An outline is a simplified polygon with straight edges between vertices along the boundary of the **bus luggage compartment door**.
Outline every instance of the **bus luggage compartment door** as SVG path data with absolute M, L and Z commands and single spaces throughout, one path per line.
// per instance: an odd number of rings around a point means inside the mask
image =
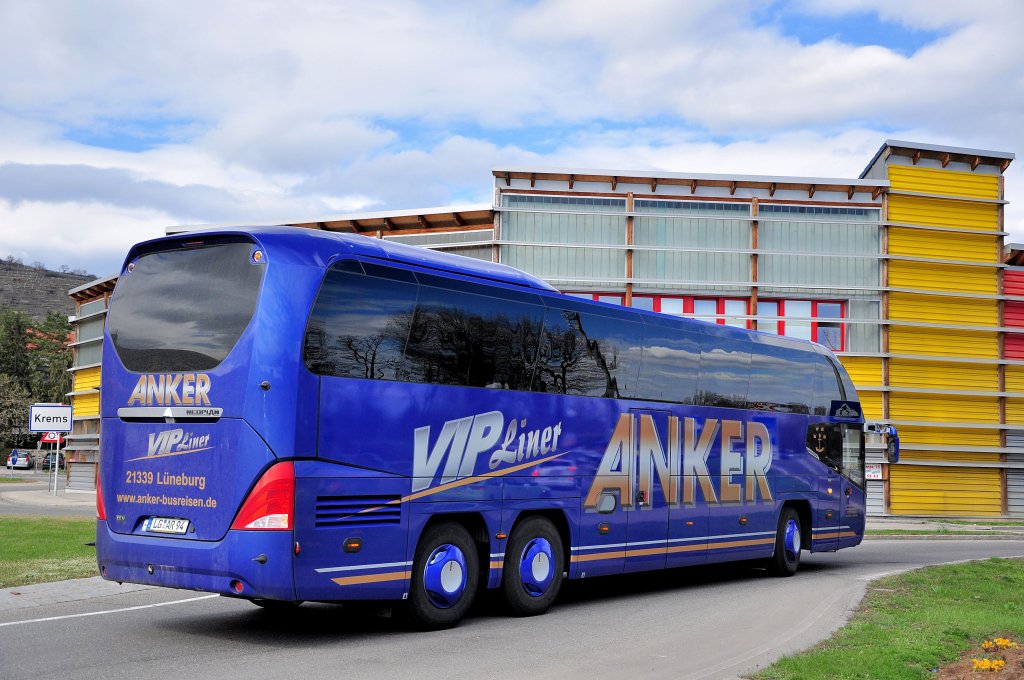
M 296 484 L 295 501 L 297 555 L 294 562 L 297 599 L 323 601 L 378 599 L 400 599 L 405 592 L 410 566 L 406 564 L 408 525 L 407 505 L 400 501 L 408 489 L 408 480 L 383 473 L 316 461 L 297 461 L 295 465 Z
M 669 460 L 668 441 L 669 413 L 664 411 L 631 410 L 637 429 L 635 440 L 638 446 L 635 464 L 635 475 L 631 499 L 623 500 L 627 522 L 627 548 L 625 566 L 626 572 L 665 568 L 666 564 L 669 526 L 669 507 L 667 495 L 672 487 Z

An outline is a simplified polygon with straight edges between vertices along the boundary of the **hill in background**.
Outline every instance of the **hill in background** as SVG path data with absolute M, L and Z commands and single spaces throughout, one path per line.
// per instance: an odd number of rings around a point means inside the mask
M 44 268 L 24 265 L 16 260 L 0 260 L 0 307 L 22 311 L 35 320 L 44 319 L 48 311 L 58 311 L 66 315 L 72 315 L 75 310 L 74 304 L 68 296 L 68 291 L 98 278 L 90 274 L 51 271 Z

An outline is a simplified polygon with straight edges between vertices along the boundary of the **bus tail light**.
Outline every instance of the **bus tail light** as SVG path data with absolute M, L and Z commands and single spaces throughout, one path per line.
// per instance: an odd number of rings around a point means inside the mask
M 286 462 L 273 465 L 262 476 L 244 502 L 231 527 L 232 530 L 289 530 L 293 529 L 295 483 L 293 463 Z
M 96 519 L 99 521 L 106 521 L 105 505 L 103 499 L 101 483 L 99 473 L 96 476 Z

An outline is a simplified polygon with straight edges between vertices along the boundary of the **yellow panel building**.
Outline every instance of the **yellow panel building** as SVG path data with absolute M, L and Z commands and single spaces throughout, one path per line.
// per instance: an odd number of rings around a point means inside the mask
M 882 297 L 887 323 L 882 330 L 882 419 L 900 427 L 903 447 L 902 461 L 886 470 L 886 509 L 896 515 L 1000 516 L 1008 514 L 1006 430 L 1015 422 L 1007 409 L 1007 368 L 1004 345 L 1003 236 L 1004 172 L 1013 158 L 1011 154 L 892 141 L 885 142 L 862 176 L 888 179 L 890 184 L 884 199 Z

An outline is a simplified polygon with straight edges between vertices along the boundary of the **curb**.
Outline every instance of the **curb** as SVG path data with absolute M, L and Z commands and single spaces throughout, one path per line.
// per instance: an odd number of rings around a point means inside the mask
M 866 534 L 863 540 L 1024 540 L 1024 534 L 1012 534 L 1000 533 L 991 535 L 985 534 L 916 534 L 874 535 Z

